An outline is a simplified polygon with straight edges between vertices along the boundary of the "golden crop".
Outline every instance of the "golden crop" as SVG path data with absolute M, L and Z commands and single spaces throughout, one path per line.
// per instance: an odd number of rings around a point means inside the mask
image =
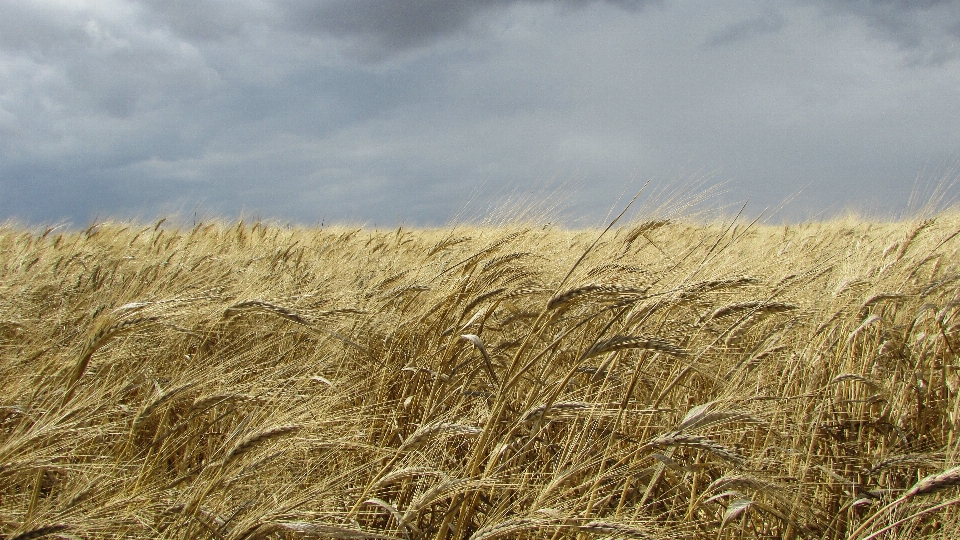
M 0 228 L 0 530 L 4 538 L 471 538 L 959 538 L 957 434 L 960 381 L 960 215 L 946 213 L 924 221 L 885 223 L 845 220 L 784 226 L 664 221 L 637 222 L 605 232 L 516 225 L 415 230 L 319 229 L 208 222 L 189 228 L 107 223 L 79 232 L 34 234 L 10 225 Z

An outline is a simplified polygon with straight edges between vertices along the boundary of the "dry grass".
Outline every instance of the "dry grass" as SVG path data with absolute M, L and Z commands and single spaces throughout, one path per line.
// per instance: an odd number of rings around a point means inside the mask
M 10 225 L 0 229 L 0 529 L 3 538 L 710 538 L 960 538 L 958 427 L 960 411 L 960 215 L 947 213 L 922 222 L 872 223 L 847 220 L 776 227 L 660 220 L 628 224 L 606 232 L 572 231 L 532 226 L 466 227 L 433 230 L 293 229 L 266 225 L 205 223 L 189 229 L 108 222 L 81 232 L 31 233 Z

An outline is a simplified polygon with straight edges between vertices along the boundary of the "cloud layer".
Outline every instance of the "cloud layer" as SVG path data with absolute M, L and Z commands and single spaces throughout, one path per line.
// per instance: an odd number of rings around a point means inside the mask
M 657 182 L 712 174 L 727 187 L 717 205 L 748 200 L 756 213 L 802 191 L 781 215 L 798 219 L 848 207 L 895 212 L 903 209 L 917 175 L 932 183 L 959 158 L 960 7 L 953 1 L 756 0 L 707 4 L 676 0 L 517 0 L 392 2 L 385 0 L 270 1 L 266 0 L 43 2 L 0 0 L 0 173 L 0 216 L 35 223 L 66 221 L 81 225 L 97 217 L 150 217 L 171 212 L 258 216 L 303 223 L 349 219 L 374 224 L 435 224 L 481 211 L 512 193 L 533 192 L 554 181 L 567 204 L 566 219 L 600 220 L 618 197 L 651 178 Z

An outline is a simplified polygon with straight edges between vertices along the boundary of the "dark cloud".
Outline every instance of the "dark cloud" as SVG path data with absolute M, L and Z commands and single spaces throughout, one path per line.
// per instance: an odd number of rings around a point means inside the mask
M 780 12 L 772 8 L 767 8 L 758 15 L 731 25 L 716 33 L 707 40 L 706 46 L 717 46 L 747 40 L 755 36 L 777 32 L 785 26 L 785 21 Z
M 825 8 L 827 12 L 836 15 L 854 15 L 865 21 L 878 37 L 894 43 L 910 53 L 908 64 L 941 64 L 960 55 L 960 35 L 956 32 L 960 25 L 960 3 L 953 0 L 811 0 Z
M 478 15 L 518 4 L 555 5 L 562 8 L 584 7 L 593 4 L 607 4 L 629 10 L 638 9 L 647 4 L 660 3 L 664 0 L 418 0 L 410 2 L 386 0 L 229 0 L 142 0 L 137 3 L 149 9 L 142 16 L 170 29 L 180 36 L 192 41 L 226 40 L 265 29 L 282 30 L 288 28 L 308 34 L 354 39 L 383 57 L 406 49 L 428 45 L 445 37 L 465 30 Z
M 863 9 L 884 9 L 891 8 L 903 11 L 911 11 L 928 9 L 935 6 L 952 3 L 954 0 L 832 0 L 838 4 L 844 4 L 852 6 L 857 6 Z
M 286 14 L 287 24 L 301 32 L 324 35 L 330 35 L 355 41 L 355 52 L 365 59 L 381 59 L 408 49 L 425 46 L 444 38 L 465 31 L 478 15 L 520 4 L 551 4 L 563 8 L 584 7 L 593 4 L 607 4 L 626 9 L 636 9 L 662 0 L 418 0 L 414 2 L 399 2 L 395 0 L 329 0 L 322 2 L 307 0 L 297 0 L 280 3 Z
M 279 19 L 279 11 L 272 1 L 265 0 L 141 0 L 141 4 L 149 10 L 146 17 L 153 18 L 161 25 L 171 29 L 180 36 L 191 41 L 209 41 L 224 40 L 241 36 L 276 24 Z
M 464 27 L 479 8 L 474 2 L 439 0 L 428 0 L 414 3 L 398 2 L 387 0 L 335 0 L 324 2 L 297 2 L 287 6 L 288 22 L 299 30 L 313 33 L 330 34 L 340 37 L 355 37 L 375 40 L 380 47 L 392 49 L 402 49 L 425 44 L 460 30 Z M 503 4 L 503 1 L 492 0 L 484 4 Z
M 64 12 L 51 5 L 11 0 L 0 0 L 0 11 L 4 15 L 0 19 L 0 48 L 7 52 L 25 54 L 56 54 L 85 41 L 88 37 L 88 32 L 84 29 L 85 15 L 83 10 Z

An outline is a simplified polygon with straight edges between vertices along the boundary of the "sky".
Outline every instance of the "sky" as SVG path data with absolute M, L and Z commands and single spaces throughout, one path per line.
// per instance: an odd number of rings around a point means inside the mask
M 960 161 L 960 1 L 935 0 L 0 0 L 0 219 L 32 225 L 84 225 L 103 219 L 252 218 L 307 225 L 347 222 L 379 226 L 431 226 L 481 218 L 518 202 L 547 208 L 551 218 L 573 226 L 598 224 L 649 181 L 645 198 L 700 197 L 705 206 L 783 221 L 823 218 L 850 211 L 895 217 L 914 211 L 944 185 L 950 201 Z

